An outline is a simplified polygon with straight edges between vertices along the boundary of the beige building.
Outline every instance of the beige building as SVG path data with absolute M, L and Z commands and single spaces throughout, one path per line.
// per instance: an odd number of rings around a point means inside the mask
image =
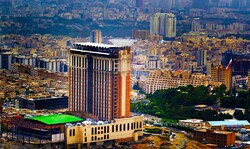
M 221 64 L 220 66 L 212 67 L 211 70 L 211 81 L 216 82 L 225 82 L 225 66 L 224 68 Z
M 158 41 L 163 40 L 163 36 L 161 36 L 157 34 L 153 35 L 155 34 L 151 35 L 149 35 L 148 39 L 152 41 Z
M 177 88 L 180 86 L 184 86 L 191 85 L 195 87 L 198 86 L 206 86 L 208 85 L 208 81 L 204 80 L 196 79 L 190 79 L 174 78 L 158 78 L 151 82 L 147 82 L 145 88 L 146 93 L 153 93 L 158 90 L 162 89 Z
M 198 119 L 189 119 L 185 120 L 179 120 L 179 125 L 186 127 L 197 128 L 201 128 L 206 124 L 202 121 L 204 120 Z
M 174 75 L 172 72 L 159 70 L 154 70 L 156 71 L 150 71 L 148 79 L 144 83 L 146 84 L 141 86 L 143 86 L 143 90 L 147 93 L 153 93 L 158 90 L 162 89 L 177 88 L 180 86 L 183 86 L 192 85 L 196 87 L 197 86 L 203 86 L 201 85 L 207 86 L 209 82 L 205 79 L 207 78 L 202 75 L 198 75 L 198 74 L 194 77 L 190 77 L 190 74 L 186 71 L 181 72 L 176 76 L 181 76 L 181 78 L 175 77 L 172 76 Z
M 225 70 L 225 80 L 224 84 L 226 85 L 227 90 L 230 90 L 231 86 L 232 78 L 232 71 L 230 66 L 229 68 Z
M 68 124 L 65 131 L 66 133 L 66 138 L 67 148 L 77 148 L 75 147 L 81 148 L 84 146 L 88 146 L 91 144 L 102 144 L 108 141 L 122 142 L 126 141 L 130 141 L 132 140 L 137 141 L 139 137 L 143 136 L 143 120 L 144 116 L 136 116 L 128 118 L 116 119 L 112 122 L 110 123 L 103 122 L 101 121 L 94 123 L 91 121 L 87 120 L 81 123 L 76 124 L 75 126 Z
M 212 84 L 216 85 L 217 84 L 225 84 L 228 91 L 230 89 L 231 83 L 231 75 L 232 75 L 231 71 L 231 67 L 230 66 L 227 70 L 224 66 L 220 65 L 221 66 L 212 67 L 211 70 L 211 78 Z
M 133 39 L 140 39 L 145 40 L 149 38 L 149 31 L 147 30 L 138 30 L 134 29 L 132 32 Z

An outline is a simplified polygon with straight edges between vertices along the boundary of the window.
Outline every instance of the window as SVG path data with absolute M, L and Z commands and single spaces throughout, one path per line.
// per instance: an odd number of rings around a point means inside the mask
M 106 126 L 104 126 L 104 133 L 106 133 Z
M 125 123 L 123 126 L 123 131 L 125 131 L 126 127 Z
M 70 128 L 70 136 L 72 136 L 72 130 Z
M 120 131 L 122 131 L 122 124 L 120 124 Z
M 114 125 L 112 125 L 112 132 L 114 132 Z
M 87 142 L 87 137 L 85 137 L 85 142 Z
M 116 132 L 118 132 L 118 125 L 116 125 Z
M 70 136 L 75 136 L 75 129 L 70 129 Z
M 128 122 L 127 126 L 127 130 L 130 130 L 130 124 Z

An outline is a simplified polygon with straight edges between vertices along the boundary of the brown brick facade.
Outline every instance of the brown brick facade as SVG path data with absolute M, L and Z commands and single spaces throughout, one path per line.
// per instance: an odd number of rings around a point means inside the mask
M 193 136 L 194 139 L 200 142 L 203 142 L 213 144 L 217 144 L 217 145 L 222 147 L 226 146 L 230 146 L 235 143 L 235 133 L 233 132 L 218 131 L 210 130 L 195 130 Z

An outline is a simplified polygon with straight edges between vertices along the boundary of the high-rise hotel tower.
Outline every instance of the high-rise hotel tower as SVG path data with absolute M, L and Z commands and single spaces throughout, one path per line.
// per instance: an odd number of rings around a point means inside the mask
M 122 118 L 129 117 L 130 113 L 130 65 L 131 57 L 130 47 L 119 47 L 111 45 L 92 43 L 76 43 L 70 51 L 69 58 L 69 111 L 81 113 L 87 113 L 97 117 L 101 120 L 110 121 L 116 118 Z

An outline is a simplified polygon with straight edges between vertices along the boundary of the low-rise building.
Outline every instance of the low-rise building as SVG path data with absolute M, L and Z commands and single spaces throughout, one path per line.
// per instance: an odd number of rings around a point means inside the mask
M 221 130 L 235 130 L 243 128 L 250 129 L 250 123 L 246 120 L 225 120 L 223 121 L 210 121 L 206 122 L 205 126 L 210 129 Z
M 132 117 L 119 119 L 116 119 L 112 122 L 111 123 L 99 121 L 95 122 L 88 120 L 85 121 L 76 125 L 72 125 L 68 124 L 65 129 L 66 134 L 66 138 L 67 148 L 72 148 L 82 146 L 88 146 L 91 144 L 99 144 L 112 141 L 117 142 L 135 140 L 133 141 L 137 141 L 139 137 L 143 136 L 143 120 L 144 116 L 136 116 Z
M 34 116 L 28 115 L 28 114 L 24 117 L 21 116 L 16 113 L 11 115 L 4 113 L 3 112 L 4 117 L 2 117 L 0 125 L 5 126 L 2 130 L 2 135 L 16 142 L 20 142 L 23 144 L 25 144 L 25 148 L 44 148 L 48 149 L 61 148 L 65 148 L 65 125 L 66 123 L 70 123 L 75 124 L 79 122 L 82 122 L 84 120 L 82 118 L 71 115 L 65 114 L 56 114 L 44 115 L 38 116 L 40 115 Z
M 205 125 L 204 124 L 203 120 L 199 119 L 189 119 L 185 120 L 179 120 L 179 125 L 186 127 L 197 128 L 201 128 Z
M 229 146 L 233 145 L 235 142 L 235 133 L 233 132 L 221 131 L 217 131 L 209 129 L 200 129 L 198 130 L 194 130 L 193 138 L 198 141 L 201 142 L 208 144 L 217 144 L 217 145 L 222 147 Z
M 149 38 L 149 31 L 147 30 L 139 30 L 133 29 L 135 30 L 132 30 L 133 39 L 140 39 L 144 40 Z
M 62 109 L 68 108 L 68 97 L 64 96 L 59 97 L 49 96 L 39 96 L 33 95 L 35 96 L 21 96 L 17 97 L 17 98 L 19 102 L 19 106 L 20 108 L 24 108 L 32 110 L 36 110 L 49 109 L 51 110 Z
M 149 35 L 148 38 L 149 40 L 154 41 L 158 41 L 163 40 L 163 36 L 157 35 L 159 34 L 155 34 L 153 35 Z

